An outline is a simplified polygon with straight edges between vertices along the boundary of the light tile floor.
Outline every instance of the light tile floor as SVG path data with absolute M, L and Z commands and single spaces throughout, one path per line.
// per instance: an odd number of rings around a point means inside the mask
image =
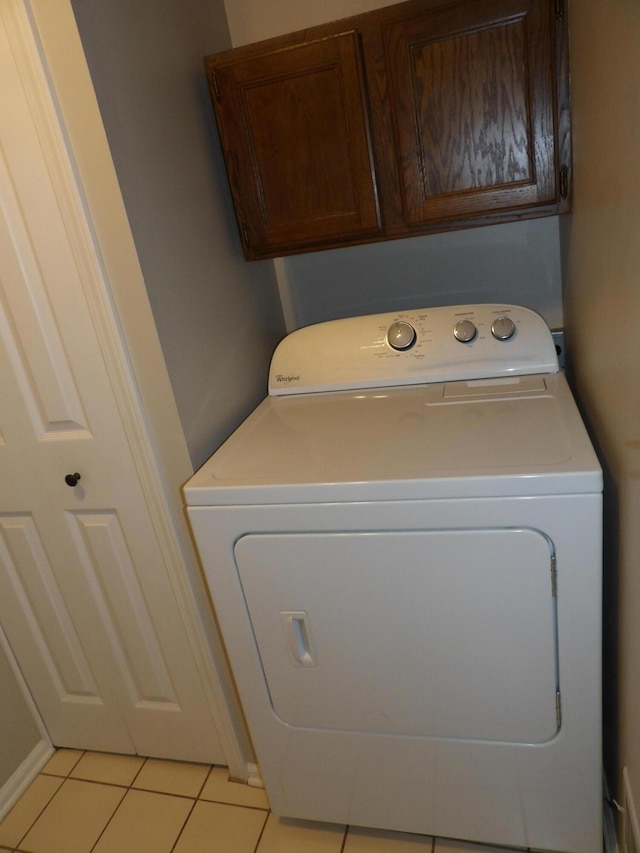
M 280 819 L 271 813 L 264 791 L 228 781 L 227 768 L 64 749 L 58 750 L 0 825 L 0 851 L 27 853 L 511 853 L 507 849 L 435 839 L 426 836 Z

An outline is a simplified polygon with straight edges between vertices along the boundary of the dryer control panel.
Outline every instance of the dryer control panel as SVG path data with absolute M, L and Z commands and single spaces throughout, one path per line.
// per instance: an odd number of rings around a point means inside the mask
M 481 304 L 430 308 L 341 319 L 306 327 L 289 334 L 277 347 L 272 360 L 269 381 L 269 395 L 280 395 L 491 378 L 539 373 L 554 373 L 559 371 L 555 345 L 550 331 L 543 318 L 531 309 L 507 304 Z

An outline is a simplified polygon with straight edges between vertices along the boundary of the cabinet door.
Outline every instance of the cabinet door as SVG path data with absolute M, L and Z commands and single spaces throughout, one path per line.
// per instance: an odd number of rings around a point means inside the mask
M 554 131 L 554 34 L 550 3 L 527 0 L 478 0 L 391 22 L 383 29 L 405 223 L 413 225 L 552 203 L 557 200 Z
M 375 235 L 380 227 L 362 80 L 360 48 L 355 32 L 347 32 L 303 44 L 275 47 L 243 59 L 241 53 L 230 63 L 216 66 L 212 58 L 207 61 L 213 100 L 223 144 L 238 219 L 247 258 L 275 255 L 279 248 L 309 247 L 347 237 L 354 238 Z

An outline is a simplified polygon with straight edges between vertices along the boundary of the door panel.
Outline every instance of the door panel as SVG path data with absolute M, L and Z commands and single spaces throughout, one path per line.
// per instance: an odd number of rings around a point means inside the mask
M 46 289 L 42 274 L 13 184 L 5 156 L 0 151 L 0 192 L 5 223 L 11 226 L 0 229 L 0 255 L 2 259 L 4 280 L 23 281 L 24 286 L 20 288 L 3 288 L 0 318 L 3 339 L 23 397 L 33 423 L 34 432 L 42 437 L 57 437 L 64 432 L 77 432 L 87 429 L 87 419 Z M 35 169 L 32 178 L 35 182 L 47 179 Z
M 66 512 L 67 520 L 76 545 L 78 560 L 89 583 L 102 626 L 120 666 L 132 704 L 170 703 L 174 711 L 179 709 L 176 695 L 149 611 L 128 548 L 124 532 L 116 513 Z
M 22 618 L 26 620 L 42 657 L 46 660 L 52 678 L 57 682 L 58 692 L 66 697 L 79 696 L 97 698 L 99 693 L 86 657 L 71 619 L 32 517 L 31 516 L 4 516 L 0 521 L 2 528 L 1 557 L 2 567 L 3 597 L 13 599 Z M 56 650 L 55 661 L 50 652 L 50 647 Z
M 108 683 L 97 684 L 100 672 L 92 668 L 46 549 L 31 514 L 4 514 L 0 519 L 0 618 L 5 631 L 19 657 L 19 663 L 54 743 L 61 746 L 83 744 L 94 749 L 117 749 L 124 752 L 135 752 L 134 747 Z
M 235 545 L 235 557 L 273 708 L 282 721 L 293 726 L 402 735 L 531 743 L 548 742 L 556 733 L 557 649 L 550 546 L 546 537 L 533 529 L 319 534 L 285 534 L 245 535 Z

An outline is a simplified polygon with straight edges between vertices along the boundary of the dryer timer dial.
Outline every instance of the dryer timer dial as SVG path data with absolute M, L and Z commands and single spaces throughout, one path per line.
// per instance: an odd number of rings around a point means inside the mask
M 416 331 L 412 325 L 404 321 L 397 321 L 390 326 L 387 333 L 387 340 L 390 346 L 395 350 L 404 351 L 410 348 L 416 342 Z

